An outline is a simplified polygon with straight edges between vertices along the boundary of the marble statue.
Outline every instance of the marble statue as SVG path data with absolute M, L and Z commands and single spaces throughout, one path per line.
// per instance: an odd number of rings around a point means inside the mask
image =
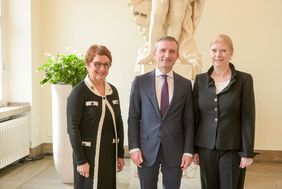
M 167 35 L 171 36 L 177 39 L 179 43 L 179 58 L 178 62 L 181 64 L 187 64 L 192 66 L 192 80 L 201 70 L 202 65 L 201 61 L 201 57 L 196 45 L 194 34 L 200 19 L 204 6 L 205 0 L 129 0 L 129 5 L 132 11 L 134 19 L 139 31 L 145 40 L 145 44 L 141 46 L 138 52 L 137 64 L 141 65 L 150 64 L 154 64 L 154 58 L 153 56 L 154 46 L 157 40 L 161 37 Z

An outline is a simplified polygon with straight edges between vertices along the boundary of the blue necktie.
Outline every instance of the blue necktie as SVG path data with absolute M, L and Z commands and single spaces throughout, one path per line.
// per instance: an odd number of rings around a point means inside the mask
M 162 76 L 164 80 L 161 92 L 161 106 L 160 104 L 161 115 L 164 116 L 167 109 L 169 105 L 169 95 L 168 86 L 167 79 L 167 75 L 162 75 Z

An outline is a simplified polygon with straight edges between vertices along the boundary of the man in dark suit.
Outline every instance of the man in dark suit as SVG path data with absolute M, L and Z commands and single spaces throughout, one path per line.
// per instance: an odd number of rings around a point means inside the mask
M 163 184 L 165 189 L 176 189 L 180 188 L 182 173 L 191 163 L 194 146 L 194 122 L 193 117 L 192 86 L 190 81 L 179 75 L 173 72 L 173 66 L 178 57 L 178 43 L 173 37 L 167 36 L 157 40 L 155 48 L 156 69 L 153 71 L 140 76 L 137 76 L 133 82 L 131 90 L 128 123 L 128 127 L 129 147 L 131 159 L 138 167 L 138 172 L 140 183 L 142 189 L 157 189 L 157 184 L 160 165 L 163 176 Z

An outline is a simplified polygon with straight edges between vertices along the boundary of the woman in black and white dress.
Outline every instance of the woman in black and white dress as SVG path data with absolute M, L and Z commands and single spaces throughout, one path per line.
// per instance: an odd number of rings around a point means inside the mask
M 74 189 L 101 189 L 116 188 L 116 173 L 122 170 L 124 165 L 124 156 L 123 141 L 124 135 L 118 93 L 116 88 L 105 80 L 112 63 L 112 59 L 111 52 L 105 46 L 97 45 L 93 45 L 88 50 L 86 54 L 86 64 L 88 73 L 84 80 L 82 81 L 73 88 L 67 100 L 67 114 L 68 132 L 73 152 L 74 178 Z

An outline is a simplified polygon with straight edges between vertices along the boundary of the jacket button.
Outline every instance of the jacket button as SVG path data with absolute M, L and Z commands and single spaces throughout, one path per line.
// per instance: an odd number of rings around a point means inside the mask
M 218 122 L 218 118 L 215 118 L 214 121 L 217 122 Z
M 214 100 L 216 103 L 218 99 L 216 98 L 214 98 Z
M 214 111 L 217 111 L 218 109 L 219 108 L 214 108 Z

